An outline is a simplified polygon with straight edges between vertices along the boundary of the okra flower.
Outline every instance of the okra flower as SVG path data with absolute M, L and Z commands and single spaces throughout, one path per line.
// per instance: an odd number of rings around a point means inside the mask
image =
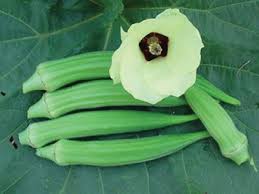
M 122 43 L 118 49 L 114 52 L 112 59 L 112 65 L 110 69 L 110 75 L 114 82 L 115 83 L 122 83 L 123 87 L 137 99 L 154 104 L 168 96 L 180 97 L 183 93 L 195 83 L 196 77 L 196 71 L 200 63 L 201 56 L 200 52 L 203 45 L 199 32 L 189 20 L 186 16 L 181 13 L 178 9 L 167 9 L 155 18 L 145 20 L 139 23 L 136 23 L 130 26 L 128 32 L 121 31 L 121 35 Z

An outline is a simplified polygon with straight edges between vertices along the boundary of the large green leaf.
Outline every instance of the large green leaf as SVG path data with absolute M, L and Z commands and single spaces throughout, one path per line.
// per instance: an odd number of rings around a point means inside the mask
M 216 144 L 212 139 L 197 143 L 173 155 L 157 160 L 141 164 L 112 168 L 99 168 L 87 166 L 60 167 L 49 161 L 43 160 L 36 157 L 32 148 L 18 145 L 18 149 L 14 148 L 8 140 L 12 135 L 17 142 L 17 134 L 27 126 L 30 121 L 26 119 L 26 111 L 31 104 L 38 100 L 41 94 L 37 92 L 22 96 L 21 89 L 22 82 L 30 76 L 39 62 L 94 50 L 113 50 L 119 46 L 119 26 L 126 28 L 132 23 L 152 17 L 167 8 L 180 8 L 201 32 L 205 45 L 202 54 L 202 64 L 199 71 L 215 84 L 229 93 L 241 99 L 242 107 L 225 106 L 241 131 L 247 134 L 250 146 L 250 150 L 256 165 L 259 164 L 259 19 L 259 1 L 231 0 L 154 0 L 126 0 L 122 3 L 118 0 L 105 0 L 96 2 L 92 0 L 0 0 L 0 6 L 0 115 L 0 193 L 49 194 L 53 193 L 82 194 L 228 194 L 257 194 L 259 190 L 259 176 L 249 164 L 238 166 L 231 161 L 222 157 Z M 203 127 L 199 122 L 158 130 L 154 133 L 172 133 L 187 130 L 193 130 Z M 149 135 L 154 132 L 138 133 L 138 135 Z M 175 110 L 171 109 L 166 111 L 172 112 Z

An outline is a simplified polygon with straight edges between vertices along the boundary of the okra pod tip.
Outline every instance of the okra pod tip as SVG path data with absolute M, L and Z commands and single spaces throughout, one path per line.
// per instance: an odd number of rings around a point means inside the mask
M 222 150 L 223 155 L 228 158 L 232 159 L 236 164 L 240 165 L 245 162 L 250 160 L 250 156 L 248 150 L 248 142 L 246 137 L 244 136 L 243 135 L 244 140 L 243 143 L 240 144 L 240 147 L 236 148 L 234 151 L 230 152 L 224 152 L 224 150 Z
M 58 163 L 57 159 L 56 161 L 55 153 L 55 149 L 57 145 L 58 142 L 50 146 L 46 146 L 39 149 L 36 149 L 36 154 L 37 156 L 51 160 L 52 160 L 56 163 Z M 61 139 L 60 141 L 62 141 Z
M 23 92 L 24 94 L 30 92 L 30 91 L 39 90 L 44 90 L 46 89 L 44 85 L 38 72 L 36 71 L 30 78 L 23 83 Z
M 20 132 L 18 136 L 20 144 L 25 145 L 29 145 L 33 147 L 34 147 L 30 140 L 30 137 L 28 133 L 29 133 L 29 130 L 23 130 L 25 131 Z
M 53 117 L 48 109 L 48 107 L 46 103 L 45 97 L 45 93 L 42 98 L 36 103 L 29 108 L 27 113 L 27 117 L 30 118 L 41 118 L 39 117 L 53 118 Z

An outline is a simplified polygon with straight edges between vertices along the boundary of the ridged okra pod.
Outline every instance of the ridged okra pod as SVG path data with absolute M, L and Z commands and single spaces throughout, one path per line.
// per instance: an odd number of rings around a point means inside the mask
M 163 113 L 145 111 L 123 110 L 104 110 L 102 111 L 94 111 L 78 113 L 68 115 L 52 120 L 34 123 L 29 125 L 26 130 L 19 134 L 19 139 L 22 144 L 29 145 L 33 147 L 40 147 L 46 144 L 56 140 L 67 138 L 76 138 L 81 137 L 103 135 L 121 133 L 141 131 L 145 130 L 149 130 L 182 123 L 198 119 L 196 115 L 171 115 Z
M 51 145 L 38 149 L 37 150 L 36 154 L 41 157 L 46 158 L 53 161 L 59 165 L 82 165 L 105 166 L 117 166 L 138 163 L 152 160 L 174 153 L 199 140 L 209 137 L 209 134 L 205 131 L 182 134 L 163 135 L 148 137 L 133 139 L 108 140 L 98 141 L 81 141 L 61 140 Z
M 107 51 L 105 52 L 91 52 L 84 54 L 74 56 L 67 58 L 50 61 L 45 62 L 40 64 L 37 68 L 35 73 L 23 85 L 23 92 L 26 93 L 30 91 L 36 90 L 40 90 L 53 91 L 61 87 L 74 82 L 82 80 L 89 80 L 109 77 L 109 68 L 111 61 L 112 52 Z
M 203 77 L 199 75 L 197 75 L 197 79 L 195 84 L 199 87 L 205 91 L 210 95 L 215 98 L 221 101 L 225 102 L 229 104 L 235 105 L 239 105 L 241 104 L 239 100 L 227 94 L 218 88 L 210 82 Z
M 246 136 L 237 129 L 232 120 L 223 107 L 218 103 L 208 94 L 200 88 L 195 85 L 188 89 L 185 95 L 186 99 L 188 103 L 207 129 L 211 136 L 215 139 L 219 146 L 221 151 L 224 156 L 231 159 L 239 165 L 246 161 L 248 161 L 250 158 L 248 150 L 248 141 Z
M 28 118 L 44 117 L 51 118 L 55 118 L 72 111 L 83 109 L 87 109 L 103 107 L 114 106 L 152 106 L 151 104 L 138 100 L 134 98 L 122 88 L 123 87 L 119 84 L 114 85 L 111 80 L 98 80 L 79 84 L 70 87 L 53 92 L 47 93 L 44 94 L 40 101 L 39 101 L 28 109 Z M 179 106 L 187 104 L 184 98 L 178 98 L 173 96 L 165 99 L 153 106 L 160 107 L 170 107 Z

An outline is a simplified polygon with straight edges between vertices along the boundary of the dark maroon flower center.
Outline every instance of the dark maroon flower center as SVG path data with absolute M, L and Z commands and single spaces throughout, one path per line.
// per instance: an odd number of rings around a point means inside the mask
M 169 40 L 168 37 L 156 32 L 152 32 L 148 34 L 139 42 L 140 51 L 141 50 L 144 56 L 147 61 L 150 61 L 158 57 L 164 57 L 167 55 L 168 49 L 168 44 Z

